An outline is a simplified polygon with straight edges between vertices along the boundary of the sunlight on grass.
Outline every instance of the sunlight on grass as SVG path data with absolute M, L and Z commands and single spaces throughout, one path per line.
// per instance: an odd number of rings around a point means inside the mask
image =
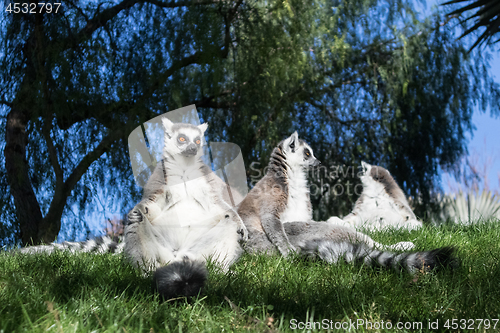
M 253 256 L 245 255 L 226 275 L 209 266 L 211 274 L 204 293 L 190 303 L 183 299 L 173 300 L 161 303 L 152 292 L 151 279 L 143 277 L 126 263 L 121 256 L 56 253 L 46 256 L 0 254 L 0 328 L 3 332 L 20 331 L 49 332 L 234 332 L 292 331 L 293 323 L 317 322 L 334 327 L 359 320 L 372 324 L 422 323 L 422 328 L 396 330 L 400 332 L 430 331 L 429 324 L 438 320 L 442 331 L 447 319 L 475 318 L 490 319 L 500 318 L 500 269 L 498 263 L 500 256 L 500 221 L 493 220 L 487 223 L 464 226 L 425 227 L 422 231 L 393 231 L 372 233 L 373 238 L 384 244 L 391 244 L 401 241 L 413 241 L 419 251 L 450 245 L 455 246 L 461 262 L 456 269 L 410 276 L 406 274 L 345 264 L 331 265 L 322 262 L 302 260 L 298 257 L 288 260 L 278 257 Z M 364 327 L 356 331 L 376 332 L 385 330 Z M 326 331 L 317 326 L 312 332 Z

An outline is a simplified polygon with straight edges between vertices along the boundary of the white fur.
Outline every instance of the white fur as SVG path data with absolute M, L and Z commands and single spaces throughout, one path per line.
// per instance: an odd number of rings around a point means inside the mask
M 386 245 L 379 243 L 375 241 L 370 237 L 358 231 L 354 228 L 353 224 L 339 218 L 340 217 L 332 216 L 327 221 L 328 223 L 336 225 L 342 228 L 340 230 L 346 230 L 356 236 L 356 241 L 361 241 L 369 246 L 384 250 L 403 251 L 407 251 L 412 249 L 416 246 L 411 242 L 401 242 L 391 245 Z M 357 228 L 359 231 L 360 227 Z
M 345 217 L 341 224 L 335 216 L 331 218 L 326 222 L 354 227 L 359 229 L 378 230 L 382 230 L 388 228 L 398 228 L 410 230 L 415 230 L 422 227 L 422 223 L 416 219 L 415 215 L 411 213 L 408 220 L 408 212 L 403 210 L 396 204 L 394 199 L 385 190 L 383 184 L 373 179 L 370 174 L 372 166 L 362 161 L 362 166 L 364 171 L 360 178 L 363 185 L 363 201 L 360 207 L 356 206 L 351 214 Z M 411 210 L 404 197 L 405 201 L 401 203 L 411 212 Z
M 294 132 L 291 136 L 284 141 L 284 145 L 286 160 L 288 165 L 287 169 L 288 177 L 288 199 L 286 209 L 281 215 L 281 219 L 282 223 L 298 221 L 306 222 L 312 220 L 312 215 L 308 203 L 310 202 L 307 178 L 307 163 L 303 157 L 303 152 L 305 148 L 309 149 L 311 154 L 313 154 L 312 149 L 305 143 L 299 144 L 297 132 Z M 294 152 L 288 147 L 293 140 L 296 147 Z

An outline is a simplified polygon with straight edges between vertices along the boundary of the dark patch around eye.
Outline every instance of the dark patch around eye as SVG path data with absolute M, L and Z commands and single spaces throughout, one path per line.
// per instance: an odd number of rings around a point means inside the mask
M 201 141 L 200 137 L 196 137 L 194 141 L 198 146 L 201 142 Z
M 181 135 L 178 137 L 178 142 L 182 143 L 183 144 L 188 142 L 187 138 L 185 136 Z
M 309 158 L 311 155 L 311 154 L 308 148 L 305 148 L 304 151 L 304 155 L 307 157 L 305 158 Z

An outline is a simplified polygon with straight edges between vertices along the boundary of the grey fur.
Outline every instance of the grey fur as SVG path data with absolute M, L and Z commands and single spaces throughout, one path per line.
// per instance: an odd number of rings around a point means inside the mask
M 244 248 L 251 252 L 258 252 L 267 251 L 272 252 L 276 249 L 285 257 L 296 249 L 290 242 L 285 232 L 284 225 L 285 221 L 283 216 L 289 205 L 290 195 L 290 178 L 292 173 L 306 173 L 303 169 L 309 165 L 314 165 L 319 163 L 314 156 L 312 150 L 303 140 L 299 140 L 296 132 L 288 138 L 280 142 L 271 155 L 267 173 L 253 188 L 239 205 L 238 212 L 244 223 L 249 233 L 249 238 Z M 308 188 L 298 190 L 303 190 L 305 195 L 303 215 L 307 221 L 312 219 L 312 211 L 310 203 Z M 304 186 L 308 186 L 306 180 Z M 298 177 L 303 175 L 294 175 Z
M 68 251 L 72 253 L 80 252 L 95 253 L 122 253 L 125 244 L 117 237 L 102 236 L 97 238 L 79 242 L 70 242 L 66 241 L 61 243 L 54 243 L 43 245 L 25 247 L 15 251 L 18 252 L 28 254 L 49 254 L 57 250 L 64 251 Z
M 414 245 L 410 242 L 402 242 L 389 247 L 376 242 L 368 236 L 350 227 L 321 222 L 312 222 L 311 217 L 309 194 L 301 199 L 307 201 L 307 205 L 302 205 L 306 211 L 306 218 L 297 222 L 288 221 L 281 216 L 292 199 L 289 195 L 290 177 L 290 166 L 286 154 L 296 146 L 285 151 L 296 133 L 291 137 L 283 141 L 273 150 L 268 167 L 268 173 L 255 186 L 240 205 L 238 211 L 249 232 L 249 239 L 245 246 L 245 250 L 252 253 L 280 254 L 287 257 L 291 251 L 298 251 L 302 256 L 318 258 L 334 264 L 341 259 L 351 262 L 360 262 L 370 266 L 375 265 L 397 269 L 404 268 L 411 273 L 421 269 L 432 269 L 440 264 L 449 265 L 453 262 L 453 250 L 448 248 L 438 249 L 432 251 L 397 254 L 379 249 L 406 250 Z M 379 181 L 384 184 L 393 196 L 403 194 L 397 192 L 398 188 L 394 181 L 387 172 L 380 176 L 376 175 Z M 272 188 L 278 188 L 273 193 Z M 375 171 L 383 173 L 381 169 Z M 307 189 L 306 183 L 303 188 Z
M 454 250 L 450 247 L 446 247 L 429 251 L 394 253 L 383 249 L 390 249 L 398 251 L 406 249 L 409 244 L 402 242 L 389 247 L 376 242 L 368 236 L 349 227 L 335 225 L 323 222 L 293 222 L 283 224 L 288 240 L 301 255 L 310 258 L 316 258 L 334 264 L 342 260 L 347 262 L 358 263 L 369 266 L 378 266 L 396 270 L 404 269 L 412 274 L 419 270 L 432 270 L 441 266 L 448 267 L 454 267 L 457 262 L 453 254 Z M 249 231 L 251 240 L 253 239 L 251 252 L 260 252 L 272 255 L 278 252 L 270 239 L 264 233 L 253 230 Z
M 404 270 L 411 274 L 421 271 L 430 271 L 442 267 L 453 267 L 457 264 L 457 260 L 453 257 L 454 249 L 451 247 L 444 247 L 430 251 L 403 253 L 396 253 L 377 250 L 370 247 L 363 243 L 354 244 L 349 242 L 335 242 L 323 239 L 316 239 L 307 242 L 301 249 L 304 254 L 313 258 L 317 257 L 329 263 L 337 263 L 341 260 L 350 263 L 360 263 L 369 266 L 375 266 L 382 267 L 399 271 Z

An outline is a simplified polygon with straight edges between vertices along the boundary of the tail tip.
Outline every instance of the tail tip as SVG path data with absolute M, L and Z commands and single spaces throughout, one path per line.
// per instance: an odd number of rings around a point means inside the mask
M 159 294 L 161 299 L 166 300 L 178 297 L 186 297 L 190 298 L 199 294 L 208 277 L 208 272 L 204 262 L 187 260 L 175 262 L 159 268 L 156 271 L 153 278 L 154 288 Z
M 431 251 L 432 257 L 433 259 L 429 266 L 430 270 L 444 268 L 449 268 L 453 269 L 458 267 L 459 263 L 459 259 L 455 255 L 456 249 L 452 246 L 444 246 L 446 247 L 439 248 Z

